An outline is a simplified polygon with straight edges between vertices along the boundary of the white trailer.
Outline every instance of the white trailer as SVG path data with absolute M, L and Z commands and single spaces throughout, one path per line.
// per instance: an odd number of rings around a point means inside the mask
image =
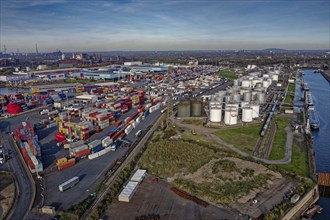
M 78 183 L 79 181 L 79 177 L 76 176 L 67 181 L 59 185 L 59 189 L 62 193 L 63 192 L 68 189 L 72 187 Z

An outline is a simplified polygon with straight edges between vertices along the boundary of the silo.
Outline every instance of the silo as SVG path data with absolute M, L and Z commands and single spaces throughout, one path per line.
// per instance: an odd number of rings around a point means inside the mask
M 240 102 L 241 100 L 241 95 L 238 93 L 233 93 L 231 96 L 231 100 L 235 102 Z
M 215 100 L 216 101 L 222 103 L 224 99 L 224 96 L 217 96 Z
M 226 103 L 227 103 L 231 101 L 231 96 L 228 95 L 224 97 L 225 104 Z
M 191 115 L 191 102 L 189 101 L 181 101 L 178 106 L 178 117 L 190 117 Z
M 210 108 L 210 121 L 213 122 L 221 122 L 222 118 L 222 108 L 217 107 L 214 107 Z
M 272 79 L 271 78 L 267 79 L 267 80 L 270 86 L 272 83 Z
M 263 78 L 267 78 L 265 79 L 269 78 L 269 74 L 263 74 Z
M 237 79 L 236 78 L 233 82 L 234 87 L 235 86 L 239 86 L 239 80 Z
M 258 92 L 257 95 L 257 100 L 260 104 L 264 104 L 265 102 L 265 93 L 261 92 Z
M 256 82 L 255 88 L 259 88 L 262 87 L 262 82 L 258 82 L 257 84 Z
M 233 108 L 226 108 L 225 110 L 225 114 L 224 123 L 227 125 L 232 125 L 237 124 L 237 109 Z
M 251 92 L 245 92 L 243 95 L 243 100 L 246 102 L 250 102 L 251 100 Z
M 250 86 L 250 81 L 248 80 L 242 80 L 242 87 L 245 88 L 249 88 Z
M 263 87 L 268 88 L 270 84 L 269 85 L 269 81 L 265 80 L 261 83 L 263 83 Z
M 241 101 L 240 106 L 242 108 L 243 108 L 249 105 L 249 102 L 245 101 Z
M 246 107 L 242 108 L 242 121 L 245 122 L 252 122 L 253 118 L 252 119 L 253 113 L 253 109 L 249 107 Z
M 240 89 L 240 94 L 242 95 L 246 92 L 250 92 L 250 89 Z
M 200 117 L 202 114 L 202 106 L 201 102 L 200 102 L 196 100 L 192 102 L 192 113 L 191 111 L 192 117 Z
M 253 111 L 252 116 L 252 118 L 258 118 L 259 116 L 259 111 L 260 107 L 259 104 L 250 104 L 249 107 L 251 107 Z
M 273 76 L 272 74 L 272 80 L 274 81 L 278 81 L 279 74 L 278 76 L 278 74 L 274 74 Z
M 236 110 L 236 112 L 238 115 L 239 105 L 238 103 L 234 103 L 230 102 L 232 103 L 226 103 L 225 107 L 226 109 L 229 108 L 235 108 Z

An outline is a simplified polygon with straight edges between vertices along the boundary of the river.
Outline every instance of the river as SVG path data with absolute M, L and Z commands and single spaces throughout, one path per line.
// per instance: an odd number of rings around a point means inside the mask
M 313 141 L 313 146 L 315 154 L 316 170 L 317 173 L 330 173 L 330 125 L 329 127 L 330 119 L 330 85 L 328 81 L 319 73 L 314 73 L 314 70 L 304 70 L 304 80 L 308 85 L 312 94 L 313 99 L 316 112 L 319 118 L 320 123 L 320 127 L 318 131 L 312 131 Z M 316 215 L 314 219 L 321 220 L 330 219 L 330 198 L 321 198 L 318 202 L 324 209 L 322 215 Z M 297 94 L 295 98 L 295 103 L 301 103 Z M 300 86 L 297 86 L 296 91 L 300 95 Z M 297 85 L 299 84 L 297 81 Z

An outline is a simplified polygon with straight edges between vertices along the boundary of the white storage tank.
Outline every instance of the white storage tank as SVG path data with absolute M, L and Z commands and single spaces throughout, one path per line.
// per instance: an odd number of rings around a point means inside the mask
M 225 103 L 227 103 L 231 101 L 231 97 L 229 96 L 225 96 L 224 99 Z
M 249 104 L 249 102 L 243 101 L 240 103 L 240 107 L 243 108 L 248 106 Z
M 263 78 L 267 78 L 265 79 L 269 78 L 269 74 L 263 74 Z
M 210 108 L 210 121 L 213 122 L 221 122 L 222 118 L 222 108 L 217 107 L 214 107 Z
M 228 108 L 235 108 L 236 110 L 237 115 L 238 113 L 239 107 L 239 103 L 227 103 L 225 106 L 226 110 Z
M 234 87 L 235 86 L 239 86 L 239 79 L 235 79 L 233 82 Z
M 251 84 L 250 80 L 242 80 L 242 87 L 247 88 L 249 88 L 251 86 L 250 82 Z
M 252 119 L 253 109 L 250 107 L 245 107 L 243 108 L 242 109 L 242 121 L 245 122 L 252 122 L 253 118 Z
M 243 95 L 243 99 L 246 103 L 247 102 L 251 101 L 251 92 L 245 92 Z
M 258 92 L 257 95 L 257 100 L 260 104 L 264 104 L 265 102 L 265 93 L 261 92 Z
M 252 118 L 258 118 L 259 116 L 259 111 L 260 107 L 259 104 L 250 104 L 249 107 L 251 107 L 253 111 Z
M 237 124 L 237 109 L 235 108 L 226 108 L 225 110 L 225 114 L 224 123 L 227 125 L 233 125 Z
M 210 103 L 209 101 L 209 106 L 210 108 L 214 107 L 218 107 L 222 105 L 222 103 L 217 101 L 211 101 Z
M 258 88 L 262 87 L 263 83 L 262 85 L 262 82 L 258 82 L 257 84 L 256 82 L 255 88 Z
M 261 79 L 253 79 L 252 82 L 252 87 L 255 87 L 257 83 L 260 83 L 261 81 Z
M 261 83 L 263 83 L 263 87 L 268 88 L 270 84 L 269 85 L 269 81 L 265 80 Z
M 238 93 L 233 93 L 231 97 L 232 101 L 236 102 L 240 102 L 241 100 L 241 95 Z
M 273 74 L 272 77 L 273 82 L 274 81 L 278 81 L 278 79 L 279 75 L 277 74 Z

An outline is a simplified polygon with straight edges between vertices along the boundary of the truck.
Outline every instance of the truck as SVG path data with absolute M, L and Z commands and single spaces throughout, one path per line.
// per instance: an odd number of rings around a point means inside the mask
M 67 181 L 59 185 L 59 190 L 60 192 L 64 192 L 66 190 L 72 187 L 78 183 L 79 181 L 79 177 L 76 176 Z
M 68 189 L 72 187 L 78 183 L 79 183 L 79 177 L 76 176 L 72 178 L 58 186 L 58 189 L 62 192 L 63 192 Z

